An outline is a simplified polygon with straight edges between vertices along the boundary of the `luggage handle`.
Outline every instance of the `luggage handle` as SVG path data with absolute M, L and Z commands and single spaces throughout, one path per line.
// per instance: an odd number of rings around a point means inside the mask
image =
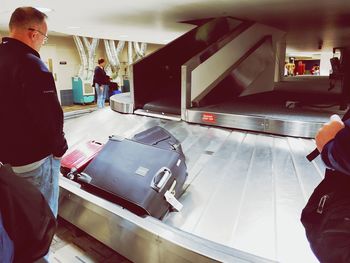
M 158 192 L 160 192 L 166 184 L 171 177 L 172 174 L 170 169 L 166 167 L 162 167 L 162 168 L 158 170 L 158 171 L 154 176 L 152 181 L 151 182 L 151 188 L 157 191 Z
M 114 141 L 119 141 L 120 142 L 124 140 L 126 138 L 121 136 L 115 135 L 111 135 L 110 137 L 109 135 L 109 140 Z
M 98 145 L 103 145 L 103 144 L 94 140 L 92 141 L 91 142 Z

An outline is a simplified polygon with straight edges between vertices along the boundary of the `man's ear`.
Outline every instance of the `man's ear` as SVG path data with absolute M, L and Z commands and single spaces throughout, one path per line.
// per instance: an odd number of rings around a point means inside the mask
M 35 36 L 37 33 L 36 31 L 27 30 L 27 35 L 30 40 L 34 40 Z

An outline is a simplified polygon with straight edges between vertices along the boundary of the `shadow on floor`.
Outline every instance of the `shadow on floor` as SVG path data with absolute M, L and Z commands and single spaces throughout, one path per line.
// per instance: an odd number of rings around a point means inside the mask
M 58 227 L 50 248 L 50 255 L 49 259 L 50 263 L 100 263 L 132 263 L 122 256 L 92 237 L 87 234 L 68 222 L 61 218 L 58 218 Z

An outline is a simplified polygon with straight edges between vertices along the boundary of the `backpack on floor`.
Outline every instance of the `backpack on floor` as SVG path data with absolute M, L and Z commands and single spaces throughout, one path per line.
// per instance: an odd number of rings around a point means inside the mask
M 56 229 L 56 219 L 51 210 L 44 197 L 38 189 L 26 180 L 18 176 L 14 173 L 9 165 L 4 165 L 0 164 L 0 208 L 3 224 L 8 235 L 13 242 L 14 248 L 14 262 L 33 262 L 41 258 L 47 254 Z

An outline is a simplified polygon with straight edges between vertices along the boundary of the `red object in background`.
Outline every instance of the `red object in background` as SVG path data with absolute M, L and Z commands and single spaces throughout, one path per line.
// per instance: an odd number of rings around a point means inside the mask
M 65 154 L 62 158 L 61 161 L 61 172 L 65 175 L 66 175 L 70 172 L 81 172 L 99 152 L 103 147 L 103 144 L 95 141 L 89 141 L 87 142 L 83 142 L 74 147 L 74 150 Z
M 302 63 L 302 61 L 299 61 L 297 66 L 296 69 L 296 75 L 304 75 L 305 71 L 305 64 Z

